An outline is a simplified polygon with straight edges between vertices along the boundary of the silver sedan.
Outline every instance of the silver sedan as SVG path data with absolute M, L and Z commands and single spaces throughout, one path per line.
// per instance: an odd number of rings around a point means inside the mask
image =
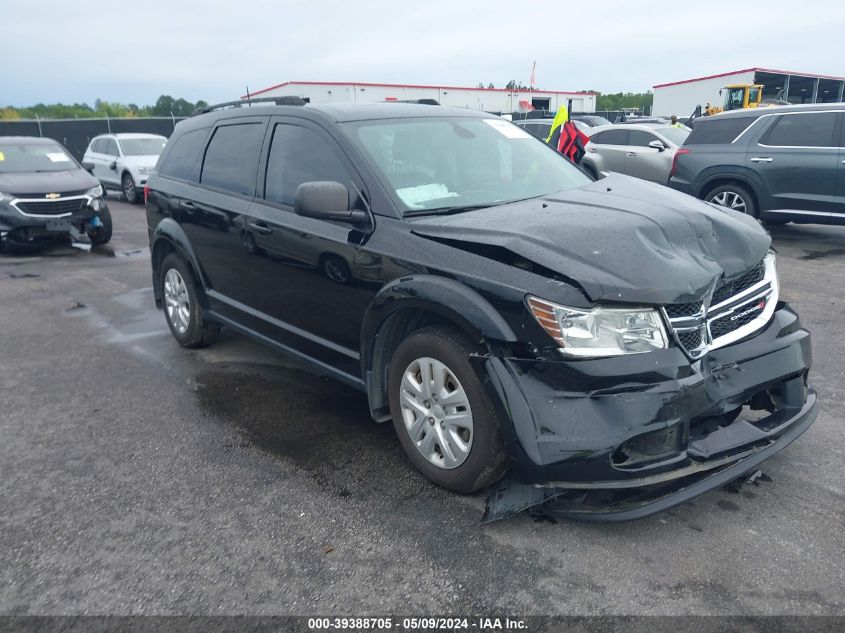
M 615 172 L 629 175 L 663 184 L 668 184 L 672 164 L 676 151 L 684 142 L 691 130 L 685 126 L 677 127 L 666 124 L 627 124 L 594 127 L 589 141 L 586 146 L 586 153 L 580 164 L 597 177 L 603 172 Z

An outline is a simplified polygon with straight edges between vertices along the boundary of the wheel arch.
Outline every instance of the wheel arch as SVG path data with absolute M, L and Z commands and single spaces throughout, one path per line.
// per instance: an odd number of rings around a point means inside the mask
M 160 308 L 162 304 L 162 298 L 160 292 L 160 268 L 163 261 L 170 253 L 176 253 L 188 264 L 197 282 L 197 295 L 200 303 L 203 307 L 208 308 L 207 297 L 205 291 L 206 283 L 196 256 L 184 231 L 173 218 L 166 218 L 160 222 L 153 232 L 150 255 L 151 259 L 153 289 L 156 306 Z
M 513 330 L 489 302 L 476 291 L 455 280 L 429 275 L 414 275 L 395 280 L 385 286 L 373 300 L 365 316 L 361 333 L 361 356 L 362 374 L 365 378 L 371 411 L 374 419 L 381 421 L 389 419 L 387 380 L 391 358 L 401 342 L 414 332 L 432 325 L 445 325 L 455 327 L 474 343 L 486 347 L 490 339 L 508 342 L 517 341 Z

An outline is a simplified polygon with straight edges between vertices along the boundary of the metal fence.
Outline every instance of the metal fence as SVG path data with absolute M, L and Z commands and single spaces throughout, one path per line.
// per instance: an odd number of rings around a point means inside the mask
M 114 119 L 96 118 L 74 119 L 26 120 L 0 120 L 0 136 L 41 136 L 54 139 L 67 148 L 76 159 L 81 161 L 91 139 L 98 135 L 106 133 L 152 133 L 169 137 L 176 123 L 185 118 L 155 117 L 146 118 L 124 118 Z

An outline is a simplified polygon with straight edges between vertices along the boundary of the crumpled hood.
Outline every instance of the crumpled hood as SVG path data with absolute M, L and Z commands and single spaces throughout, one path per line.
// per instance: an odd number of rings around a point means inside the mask
M 82 168 L 75 167 L 66 171 L 48 172 L 0 173 L 0 192 L 12 194 L 22 197 L 28 195 L 38 195 L 43 197 L 45 193 L 66 193 L 86 190 L 99 185 L 97 180 Z
M 606 178 L 579 188 L 532 200 L 448 216 L 434 216 L 413 221 L 412 231 L 461 249 L 461 243 L 495 245 L 573 280 L 594 301 L 658 304 L 694 301 L 703 297 L 715 280 L 723 275 L 730 277 L 745 271 L 761 261 L 770 247 L 770 237 L 757 221 L 746 215 L 718 208 L 663 186 L 614 173 Z

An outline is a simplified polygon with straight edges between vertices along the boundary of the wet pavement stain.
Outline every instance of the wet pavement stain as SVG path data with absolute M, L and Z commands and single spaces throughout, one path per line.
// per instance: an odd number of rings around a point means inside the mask
M 799 257 L 799 259 L 807 261 L 808 260 L 813 260 L 824 259 L 830 257 L 834 257 L 845 256 L 845 248 L 836 248 L 838 249 L 833 249 L 818 251 L 807 251 L 805 255 Z
M 366 395 L 337 382 L 302 370 L 274 367 L 270 376 L 242 372 L 242 368 L 200 373 L 196 378 L 196 392 L 200 406 L 204 411 L 237 428 L 244 438 L 240 446 L 252 444 L 267 452 L 289 460 L 312 477 L 324 490 L 339 497 L 368 497 L 375 494 L 397 500 L 409 498 L 435 486 L 415 473 L 405 459 L 391 423 L 379 424 L 371 420 Z M 226 450 L 235 450 L 230 444 Z
M 39 278 L 40 276 L 39 274 L 29 273 L 7 273 L 5 277 L 12 279 L 20 279 Z

